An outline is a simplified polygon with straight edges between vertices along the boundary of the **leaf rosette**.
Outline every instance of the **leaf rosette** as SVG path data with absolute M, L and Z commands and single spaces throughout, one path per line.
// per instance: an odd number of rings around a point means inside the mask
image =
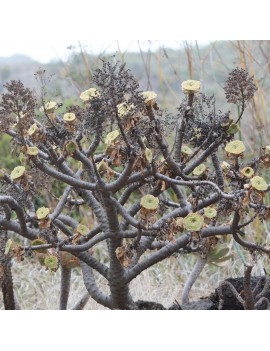
M 183 227 L 188 231 L 196 232 L 194 231 L 200 231 L 204 225 L 204 218 L 200 214 L 194 213 L 189 213 L 183 220 Z
M 159 204 L 159 199 L 156 197 L 152 195 L 149 194 L 142 197 L 140 203 L 142 207 L 148 210 L 156 210 L 158 208 Z

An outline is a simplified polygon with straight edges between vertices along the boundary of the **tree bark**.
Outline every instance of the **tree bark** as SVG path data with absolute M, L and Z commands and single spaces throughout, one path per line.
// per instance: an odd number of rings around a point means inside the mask
M 13 283 L 11 267 L 11 258 L 9 254 L 4 253 L 7 240 L 7 232 L 5 231 L 0 231 L 0 284 L 3 296 L 4 306 L 5 310 L 15 310 L 16 308 L 15 300 L 14 296 Z
M 188 304 L 189 302 L 189 294 L 192 287 L 195 282 L 199 276 L 203 269 L 206 263 L 206 258 L 201 257 L 201 255 L 199 255 L 196 263 L 185 284 L 182 295 L 182 304 Z
M 60 304 L 59 309 L 62 310 L 66 310 L 69 296 L 71 279 L 71 270 L 62 266 L 61 269 L 61 280 L 60 299 Z
M 120 229 L 118 218 L 118 214 L 116 208 L 112 202 L 107 194 L 103 194 L 102 199 L 103 197 L 104 207 L 106 212 L 107 222 L 107 230 L 110 234 L 111 239 L 107 239 L 108 251 L 109 252 L 110 264 L 108 274 L 108 279 L 111 293 L 112 305 L 113 309 L 130 309 L 133 302 L 129 292 L 129 287 L 128 283 L 126 279 L 125 268 L 121 264 L 118 259 L 116 255 L 116 248 L 123 246 L 123 240 L 119 234 L 121 230 Z

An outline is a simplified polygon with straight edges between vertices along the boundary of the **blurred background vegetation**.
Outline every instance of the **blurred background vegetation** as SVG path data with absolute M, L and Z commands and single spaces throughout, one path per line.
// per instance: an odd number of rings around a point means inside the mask
M 34 75 L 40 68 L 45 69 L 50 78 L 50 83 L 46 86 L 47 92 L 47 99 L 64 103 L 64 107 L 73 104 L 80 104 L 79 96 L 82 91 L 88 89 L 91 85 L 91 79 L 93 72 L 101 63 L 102 58 L 114 55 L 126 64 L 140 84 L 141 90 L 153 90 L 157 92 L 159 97 L 158 101 L 160 107 L 175 112 L 183 96 L 180 87 L 181 82 L 187 79 L 193 79 L 200 80 L 202 84 L 202 91 L 208 95 L 215 95 L 217 108 L 224 111 L 231 110 L 231 116 L 236 118 L 238 113 L 236 106 L 228 106 L 223 89 L 224 83 L 230 71 L 236 67 L 241 67 L 247 70 L 254 78 L 258 91 L 245 112 L 241 127 L 241 133 L 237 137 L 244 140 L 251 156 L 259 152 L 261 145 L 269 144 L 270 130 L 269 114 L 270 106 L 270 101 L 267 97 L 270 87 L 269 73 L 270 69 L 270 41 L 256 41 L 215 41 L 202 45 L 195 41 L 180 41 L 178 50 L 166 47 L 166 43 L 158 48 L 155 43 L 152 50 L 150 45 L 146 51 L 142 51 L 145 47 L 144 42 L 137 41 L 138 52 L 130 52 L 123 49 L 118 45 L 119 50 L 115 53 L 104 51 L 96 55 L 90 54 L 79 41 L 77 46 L 71 46 L 67 48 L 65 60 L 54 60 L 47 64 L 41 64 L 24 55 L 17 55 L 7 58 L 0 58 L 0 94 L 4 92 L 4 84 L 12 79 L 21 80 L 25 86 L 33 89 L 37 98 L 37 102 L 40 103 L 40 86 Z M 0 161 L 1 167 L 10 170 L 16 165 L 10 150 L 9 137 L 0 136 Z
M 208 95 L 215 94 L 217 104 L 220 109 L 227 109 L 224 92 L 222 88 L 229 72 L 237 66 L 247 69 L 254 78 L 258 88 L 258 92 L 249 107 L 249 115 L 246 119 L 243 132 L 253 147 L 253 142 L 261 137 L 262 132 L 268 139 L 270 134 L 268 113 L 270 106 L 270 100 L 266 98 L 270 88 L 269 74 L 270 70 L 270 41 L 251 41 L 215 41 L 201 46 L 197 41 L 181 41 L 178 50 L 169 48 L 164 45 L 158 49 L 143 51 L 143 45 L 138 41 L 138 52 L 121 51 L 120 45 L 118 53 L 104 52 L 95 55 L 89 54 L 79 42 L 77 47 L 71 46 L 67 49 L 66 59 L 51 62 L 47 64 L 41 64 L 24 55 L 17 55 L 7 58 L 0 58 L 0 94 L 4 91 L 3 84 L 12 79 L 20 80 L 28 87 L 39 93 L 39 88 L 33 74 L 41 67 L 53 76 L 48 87 L 51 98 L 63 102 L 78 102 L 79 93 L 90 86 L 92 73 L 101 63 L 101 58 L 115 54 L 117 58 L 125 62 L 139 82 L 142 90 L 154 90 L 158 93 L 160 107 L 172 110 L 179 104 L 182 97 L 180 90 L 180 85 L 183 80 L 190 79 L 200 80 L 202 84 L 202 90 Z M 237 115 L 237 110 L 231 106 L 233 115 Z

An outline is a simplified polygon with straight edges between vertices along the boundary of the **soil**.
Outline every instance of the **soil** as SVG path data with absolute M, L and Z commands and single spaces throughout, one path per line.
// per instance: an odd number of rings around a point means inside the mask
M 139 300 L 135 302 L 135 310 L 166 310 L 166 308 L 161 304 L 153 302 L 147 301 Z

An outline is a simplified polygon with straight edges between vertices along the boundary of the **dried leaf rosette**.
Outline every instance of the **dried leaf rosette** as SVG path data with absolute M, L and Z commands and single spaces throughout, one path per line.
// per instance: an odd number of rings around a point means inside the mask
M 184 81 L 181 85 L 182 91 L 186 94 L 192 94 L 200 92 L 200 89 L 201 85 L 200 81 L 194 80 L 186 80 L 188 81 Z
M 142 220 L 145 221 L 146 225 L 147 227 L 149 223 L 154 223 L 156 220 L 156 215 L 155 215 L 159 205 L 159 199 L 156 197 L 150 194 L 149 194 L 142 197 L 140 203 L 141 207 L 140 214 Z
M 51 114 L 55 112 L 55 111 L 58 107 L 58 106 L 57 102 L 53 101 L 49 101 L 51 102 L 47 102 L 44 106 L 45 106 L 45 110 L 43 106 L 40 109 L 41 112 L 45 112 L 44 111 L 49 114 Z
M 117 258 L 123 267 L 128 267 L 131 261 L 132 255 L 132 251 L 127 247 L 129 246 L 123 245 L 125 246 L 118 247 L 116 248 L 115 253 Z
M 80 94 L 80 99 L 84 101 L 85 102 L 87 102 L 96 97 L 100 96 L 100 94 L 98 90 L 94 88 L 91 88 L 85 91 Z
M 49 227 L 51 222 L 49 218 L 49 216 L 51 209 L 46 207 L 40 207 L 36 212 L 36 216 L 39 221 L 39 227 L 42 228 L 47 228 Z
M 78 149 L 78 144 L 74 141 L 70 141 L 66 142 L 64 147 L 67 154 L 71 156 L 75 155 L 74 154 Z
M 68 252 L 61 251 L 60 254 L 60 261 L 62 266 L 70 270 L 80 266 L 80 262 L 79 259 L 70 253 Z
M 157 95 L 154 91 L 146 91 L 142 93 L 143 98 L 146 105 L 146 106 L 150 107 L 154 107 L 154 108 L 156 107 L 156 103 Z
M 125 102 L 124 103 L 118 104 L 117 107 L 118 116 L 121 118 L 126 117 L 131 111 L 132 113 L 132 109 L 133 111 L 135 107 L 133 104 L 129 104 Z

